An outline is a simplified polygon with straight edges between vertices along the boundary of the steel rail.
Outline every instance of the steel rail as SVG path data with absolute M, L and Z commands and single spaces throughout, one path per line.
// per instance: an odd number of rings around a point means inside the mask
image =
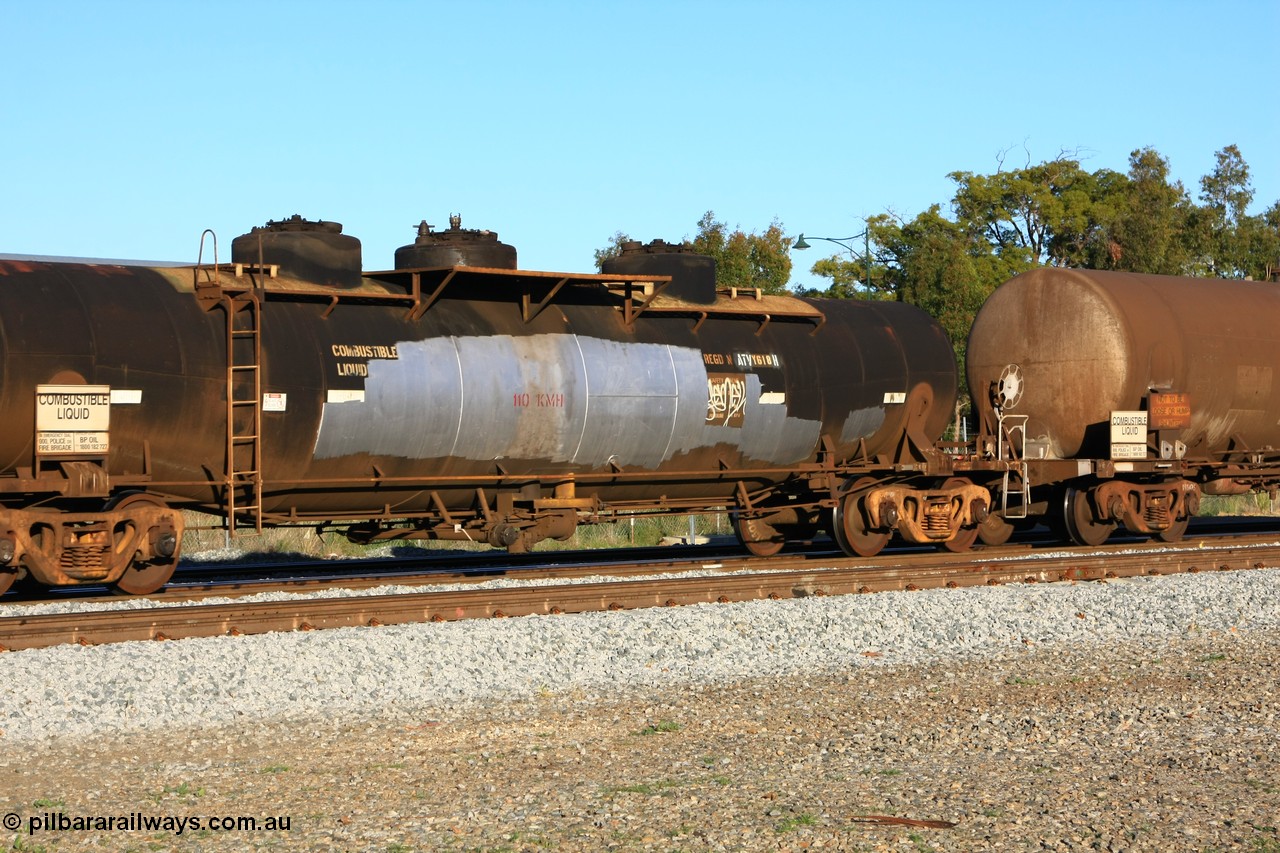
M 1013 583 L 1100 580 L 1107 578 L 1280 566 L 1280 543 L 1187 547 L 1120 546 L 1100 551 L 1024 555 L 1023 559 L 964 555 L 918 555 L 895 566 L 765 571 L 696 577 L 631 580 L 477 590 L 473 589 L 325 599 L 308 598 L 285 601 L 172 607 L 0 618 L 0 648 L 18 650 L 74 643 L 87 645 L 138 640 L 160 640 L 330 628 L 601 611 L 693 604 Z
M 520 582 L 605 576 L 618 578 L 697 571 L 734 572 L 791 569 L 911 566 L 946 560 L 947 555 L 919 546 L 896 545 L 869 562 L 866 558 L 850 558 L 823 542 L 815 542 L 802 551 L 787 551 L 766 559 L 749 555 L 735 545 L 684 545 L 580 551 L 546 552 L 512 555 L 503 553 L 467 552 L 462 560 L 443 562 L 436 553 L 428 557 L 401 557 L 366 560 L 303 560 L 283 564 L 249 563 L 225 567 L 193 565 L 180 570 L 165 589 L 148 597 L 163 603 L 187 603 L 215 597 L 238 597 L 273 592 L 304 594 L 331 588 L 363 590 L 384 586 L 439 586 L 447 584 L 477 584 L 495 580 Z M 0 604 L 0 616 L 5 604 L 21 605 L 73 601 L 91 606 L 121 601 L 119 595 L 104 595 L 78 586 L 59 590 L 57 595 L 35 597 L 10 594 Z M 1024 541 L 996 547 L 985 547 L 951 558 L 979 561 L 1018 558 L 1034 545 L 1045 546 L 1032 535 Z M 1252 534 L 1230 533 L 1230 542 L 1237 545 L 1264 544 L 1276 541 L 1276 533 Z M 1223 543 L 1222 534 L 1215 525 L 1181 543 L 1179 547 L 1202 547 L 1201 541 Z M 1131 543 L 1117 542 L 1105 548 L 1113 551 L 1145 543 L 1145 536 Z M 1254 526 L 1235 524 L 1235 529 L 1251 530 Z M 1147 547 L 1164 549 L 1170 546 L 1151 543 Z
M 844 558 L 832 551 L 784 555 L 766 559 L 751 557 L 738 550 L 718 549 L 694 557 L 686 547 L 679 556 L 609 560 L 609 552 L 593 552 L 594 562 L 565 560 L 562 553 L 548 552 L 536 556 L 557 558 L 554 564 L 534 564 L 528 560 L 515 567 L 503 568 L 497 562 L 469 567 L 439 568 L 423 567 L 424 561 L 407 558 L 344 561 L 350 566 L 339 574 L 334 561 L 315 561 L 233 568 L 228 574 L 258 575 L 235 579 L 212 579 L 219 570 L 207 567 L 191 573 L 196 579 L 183 579 L 179 574 L 161 591 L 146 597 L 162 603 L 192 602 L 215 597 L 238 597 L 270 592 L 307 593 L 333 588 L 361 590 L 384 586 L 440 586 L 448 584 L 479 584 L 496 580 L 523 582 L 603 576 L 623 577 L 675 573 L 708 569 L 723 572 L 805 565 L 821 559 L 831 563 Z M 17 597 L 3 601 L 18 606 L 73 601 L 84 604 L 109 604 L 123 600 L 120 595 L 81 594 L 82 587 L 60 588 L 58 596 Z M 656 555 L 665 549 L 654 548 Z

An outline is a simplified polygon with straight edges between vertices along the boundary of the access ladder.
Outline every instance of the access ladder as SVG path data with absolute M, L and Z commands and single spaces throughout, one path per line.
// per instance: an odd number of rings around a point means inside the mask
M 257 533 L 262 533 L 263 484 L 261 442 L 262 424 L 261 317 L 262 304 L 257 289 L 223 292 L 223 305 L 226 316 L 226 343 L 227 359 L 226 382 L 226 450 L 225 493 L 228 533 L 234 537 L 241 513 L 247 515 Z
M 242 519 L 261 534 L 263 528 L 262 389 L 262 363 L 261 330 L 263 299 L 262 275 L 276 276 L 278 266 L 235 264 L 234 282 L 223 279 L 217 256 L 217 237 L 210 229 L 201 234 L 200 253 L 194 271 L 194 289 L 196 297 L 207 312 L 221 306 L 225 317 L 226 385 L 226 428 L 225 461 L 222 484 L 228 538 L 234 537 Z M 202 263 L 206 236 L 212 237 L 214 261 L 211 270 Z

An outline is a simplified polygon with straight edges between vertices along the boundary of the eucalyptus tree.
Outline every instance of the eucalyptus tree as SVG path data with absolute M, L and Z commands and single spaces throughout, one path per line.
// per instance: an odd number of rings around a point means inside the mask
M 699 220 L 697 234 L 685 240 L 693 251 L 715 258 L 717 284 L 721 287 L 758 288 L 767 293 L 786 293 L 793 262 L 789 253 L 789 240 L 781 223 L 776 219 L 762 232 L 745 232 L 739 228 L 731 230 L 725 223 L 716 219 L 713 211 L 707 211 Z M 594 252 L 597 270 L 608 259 L 616 257 L 621 253 L 623 244 L 633 239 L 625 232 L 617 231 L 610 239 L 608 245 Z

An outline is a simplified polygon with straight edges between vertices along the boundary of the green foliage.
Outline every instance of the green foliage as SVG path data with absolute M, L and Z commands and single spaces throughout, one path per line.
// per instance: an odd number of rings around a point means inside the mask
M 622 231 L 617 231 L 610 239 L 609 244 L 603 248 L 595 250 L 594 254 L 595 266 L 597 271 L 601 270 L 605 261 L 620 256 L 622 245 L 627 242 L 631 241 L 632 238 Z
M 1200 179 L 1202 205 L 1194 209 L 1188 223 L 1189 236 L 1195 254 L 1191 274 L 1225 278 L 1244 278 L 1251 264 L 1247 254 L 1250 232 L 1259 224 L 1257 219 L 1247 216 L 1245 209 L 1253 197 L 1248 168 L 1236 147 L 1231 145 L 1216 153 L 1216 163 L 1214 171 Z
M 1091 246 L 1084 267 L 1172 275 L 1186 274 L 1193 253 L 1189 227 L 1195 213 L 1181 182 L 1169 182 L 1169 162 L 1152 149 L 1146 148 L 1130 153 L 1130 168 L 1127 176 L 1117 175 L 1105 184 L 1106 193 L 1099 203 L 1098 218 L 1102 227 L 1097 239 Z
M 715 258 L 718 287 L 758 288 L 767 293 L 785 293 L 791 270 L 790 244 L 781 224 L 775 219 L 762 234 L 746 233 L 739 229 L 730 232 L 726 224 L 715 219 L 714 211 L 707 211 L 698 222 L 698 233 L 691 242 L 693 250 Z
M 739 228 L 731 231 L 725 223 L 716 219 L 713 211 L 708 211 L 697 221 L 698 232 L 688 243 L 693 251 L 712 257 L 716 263 L 716 278 L 718 287 L 757 288 L 767 293 L 785 293 L 791 274 L 790 242 L 781 223 L 775 219 L 763 233 L 746 233 Z M 608 245 L 594 252 L 596 268 L 600 270 L 605 260 L 619 256 L 624 243 L 633 239 L 620 230 L 612 236 Z
M 1063 152 L 1049 160 L 1007 169 L 1002 155 L 993 174 L 959 171 L 949 174 L 956 187 L 948 216 L 939 203 L 910 219 L 884 214 L 867 218 L 865 239 L 816 261 L 810 271 L 831 282 L 825 289 L 811 289 L 803 295 L 905 301 L 919 306 L 939 321 L 955 346 L 961 365 L 973 316 L 996 286 L 1020 272 L 1044 265 L 1145 273 L 1270 280 L 1280 272 L 1280 200 L 1255 217 L 1247 212 L 1255 196 L 1244 156 L 1234 144 L 1215 153 L 1215 168 L 1200 180 L 1199 204 L 1194 203 L 1182 183 L 1171 179 L 1170 162 L 1152 147 L 1137 149 L 1130 153 L 1127 174 L 1108 169 L 1087 172 L 1074 152 Z M 709 210 L 700 220 L 691 247 L 716 259 L 719 287 L 759 288 L 770 293 L 785 293 L 791 269 L 789 241 L 776 219 L 762 234 L 731 230 Z M 597 263 L 617 255 L 628 236 L 618 231 L 608 246 L 596 252 Z
M 1246 212 L 1253 198 L 1248 167 L 1235 145 L 1219 150 L 1214 171 L 1200 180 L 1202 205 L 1195 205 L 1180 182 L 1171 180 L 1169 162 L 1153 148 L 1132 151 L 1127 174 L 1105 169 L 1088 173 L 1069 152 L 1041 163 L 1006 170 L 1002 161 L 994 174 L 951 173 L 956 186 L 949 218 L 938 203 L 910 220 L 886 214 L 867 219 L 869 250 L 818 260 L 811 272 L 832 281 L 828 288 L 808 294 L 839 298 L 893 299 L 916 304 L 938 320 L 950 337 L 961 363 L 973 317 L 994 288 L 1019 272 L 1044 265 L 1176 275 L 1271 279 L 1280 267 L 1280 201 L 1256 217 Z
M 986 176 L 954 171 L 949 176 L 958 186 L 953 202 L 959 224 L 972 235 L 986 240 L 993 253 L 1017 266 L 1046 264 L 1063 265 L 1071 248 L 1087 238 L 1096 188 L 1095 178 L 1083 171 L 1077 160 L 1062 155 L 1051 161 Z

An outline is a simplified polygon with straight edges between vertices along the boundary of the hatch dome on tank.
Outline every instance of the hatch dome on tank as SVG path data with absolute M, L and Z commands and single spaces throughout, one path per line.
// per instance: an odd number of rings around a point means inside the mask
M 699 304 L 710 304 L 716 301 L 716 264 L 712 257 L 699 253 L 688 243 L 673 244 L 657 238 L 646 245 L 636 241 L 627 241 L 621 244 L 618 256 L 604 260 L 601 265 L 602 273 L 618 275 L 663 275 L 671 277 L 671 282 L 664 295 Z
M 234 239 L 232 243 L 232 263 L 278 265 L 283 273 L 315 284 L 347 288 L 359 286 L 362 278 L 362 248 L 358 238 L 342 234 L 341 223 L 320 220 L 310 221 L 296 214 L 288 219 L 272 221 Z
M 417 226 L 418 235 L 414 243 L 398 248 L 395 253 L 395 269 L 445 268 L 459 266 L 517 270 L 517 252 L 513 246 L 500 242 L 496 233 L 488 230 L 462 229 L 460 214 L 452 214 L 449 219 L 450 229 L 438 232 L 425 219 Z

